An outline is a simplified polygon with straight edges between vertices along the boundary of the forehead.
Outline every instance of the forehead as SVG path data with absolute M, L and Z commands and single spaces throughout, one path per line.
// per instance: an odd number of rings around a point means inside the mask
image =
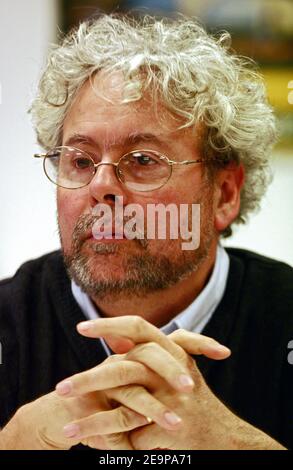
M 161 100 L 154 100 L 151 90 L 144 94 L 138 101 L 124 102 L 125 81 L 121 72 L 109 73 L 101 71 L 83 85 L 76 96 L 67 114 L 63 127 L 63 145 L 70 136 L 76 134 L 86 135 L 95 140 L 99 140 L 106 147 L 124 142 L 128 136 L 143 135 L 154 135 L 171 140 L 194 139 L 199 132 L 193 128 L 178 129 L 183 123 L 182 119 L 169 111 Z
M 64 124 L 64 130 L 68 125 L 85 124 L 112 126 L 114 118 L 115 123 L 128 121 L 131 126 L 139 126 L 140 122 L 137 121 L 138 116 L 143 121 L 143 125 L 159 124 L 160 128 L 167 131 L 173 131 L 180 126 L 179 119 L 172 115 L 160 101 L 155 105 L 150 92 L 144 95 L 141 99 L 127 103 L 123 102 L 124 96 L 125 82 L 122 73 L 118 72 L 112 73 L 107 73 L 102 71 L 95 75 L 93 79 L 86 82 L 82 87 L 75 98 L 67 114 Z

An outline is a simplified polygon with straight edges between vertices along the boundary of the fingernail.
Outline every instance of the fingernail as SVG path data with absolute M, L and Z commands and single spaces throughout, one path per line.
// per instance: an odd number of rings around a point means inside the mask
M 230 354 L 231 350 L 230 349 L 220 344 L 216 345 L 214 347 L 217 351 L 226 353 L 229 352 Z
M 82 322 L 78 324 L 78 329 L 82 331 L 84 331 L 89 330 L 92 326 L 92 322 L 90 321 L 84 321 L 86 322 Z
M 190 376 L 186 375 L 180 375 L 179 378 L 179 382 L 181 386 L 186 387 L 193 387 L 195 385 L 194 382 Z
M 171 425 L 176 425 L 182 422 L 182 419 L 178 416 L 175 414 L 171 412 L 166 412 L 164 416 L 167 423 Z
M 64 395 L 70 393 L 72 390 L 72 382 L 68 380 L 66 381 L 64 381 L 58 384 L 57 384 L 56 388 L 56 392 L 61 395 Z
M 64 425 L 63 432 L 65 436 L 65 437 L 70 438 L 75 437 L 80 433 L 80 429 L 78 425 L 76 424 L 69 424 L 65 426 Z

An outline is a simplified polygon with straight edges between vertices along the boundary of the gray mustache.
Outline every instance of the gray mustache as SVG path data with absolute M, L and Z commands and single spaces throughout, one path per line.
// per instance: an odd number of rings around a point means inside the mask
M 95 223 L 103 216 L 83 215 L 79 219 L 74 229 L 73 234 L 73 241 L 76 243 L 82 239 L 82 235 L 86 234 L 89 230 L 93 230 Z M 148 242 L 146 234 L 146 230 L 140 231 L 136 226 L 136 232 L 139 238 L 134 238 L 133 241 L 139 243 L 143 248 L 147 248 Z M 122 222 L 121 219 L 117 219 L 117 223 L 118 221 L 120 226 L 121 222 L 123 224 L 123 229 L 125 237 L 127 238 L 128 234 L 131 235 L 132 231 L 128 229 L 125 225 L 133 216 L 124 216 Z M 113 221 L 115 225 L 115 218 L 113 215 Z

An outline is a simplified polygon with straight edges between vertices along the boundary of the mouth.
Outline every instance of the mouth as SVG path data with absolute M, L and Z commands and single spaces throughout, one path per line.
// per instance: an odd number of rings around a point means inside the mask
M 99 242 L 97 241 L 108 242 L 119 242 L 129 240 L 123 235 L 125 234 L 110 232 L 102 232 L 98 234 L 91 234 L 90 239 Z
M 103 230 L 102 230 L 94 224 L 93 226 L 88 228 L 80 237 L 79 239 L 82 244 L 85 242 L 98 243 L 100 242 L 105 243 L 116 243 L 128 241 L 132 241 L 136 240 L 136 237 L 133 237 L 133 233 L 130 233 L 130 236 L 126 236 L 128 235 L 127 229 L 122 227 L 115 231 L 115 226 L 103 226 Z M 140 235 L 137 241 L 143 242 Z
M 123 241 L 127 240 L 127 238 L 122 231 L 116 231 L 113 229 L 109 229 L 105 228 L 103 231 L 95 229 L 94 225 L 85 235 L 84 238 L 86 240 L 98 241 L 109 242 Z

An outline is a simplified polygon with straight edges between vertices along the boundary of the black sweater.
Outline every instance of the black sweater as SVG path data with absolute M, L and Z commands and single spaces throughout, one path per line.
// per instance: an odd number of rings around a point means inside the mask
M 288 363 L 288 342 L 293 339 L 293 270 L 287 265 L 245 250 L 228 249 L 230 268 L 225 292 L 223 298 L 203 332 L 229 347 L 232 351 L 231 357 L 223 361 L 214 361 L 200 356 L 196 357 L 197 364 L 212 390 L 236 414 L 273 437 L 288 448 L 293 448 L 293 366 Z M 72 295 L 70 281 L 66 273 L 60 250 L 23 264 L 13 278 L 0 282 L 0 344 L 2 351 L 2 363 L 0 367 L 0 426 L 4 425 L 20 406 L 54 389 L 57 382 L 77 372 L 91 368 L 104 360 L 106 356 L 100 341 L 82 337 L 76 331 L 76 324 L 85 318 Z

